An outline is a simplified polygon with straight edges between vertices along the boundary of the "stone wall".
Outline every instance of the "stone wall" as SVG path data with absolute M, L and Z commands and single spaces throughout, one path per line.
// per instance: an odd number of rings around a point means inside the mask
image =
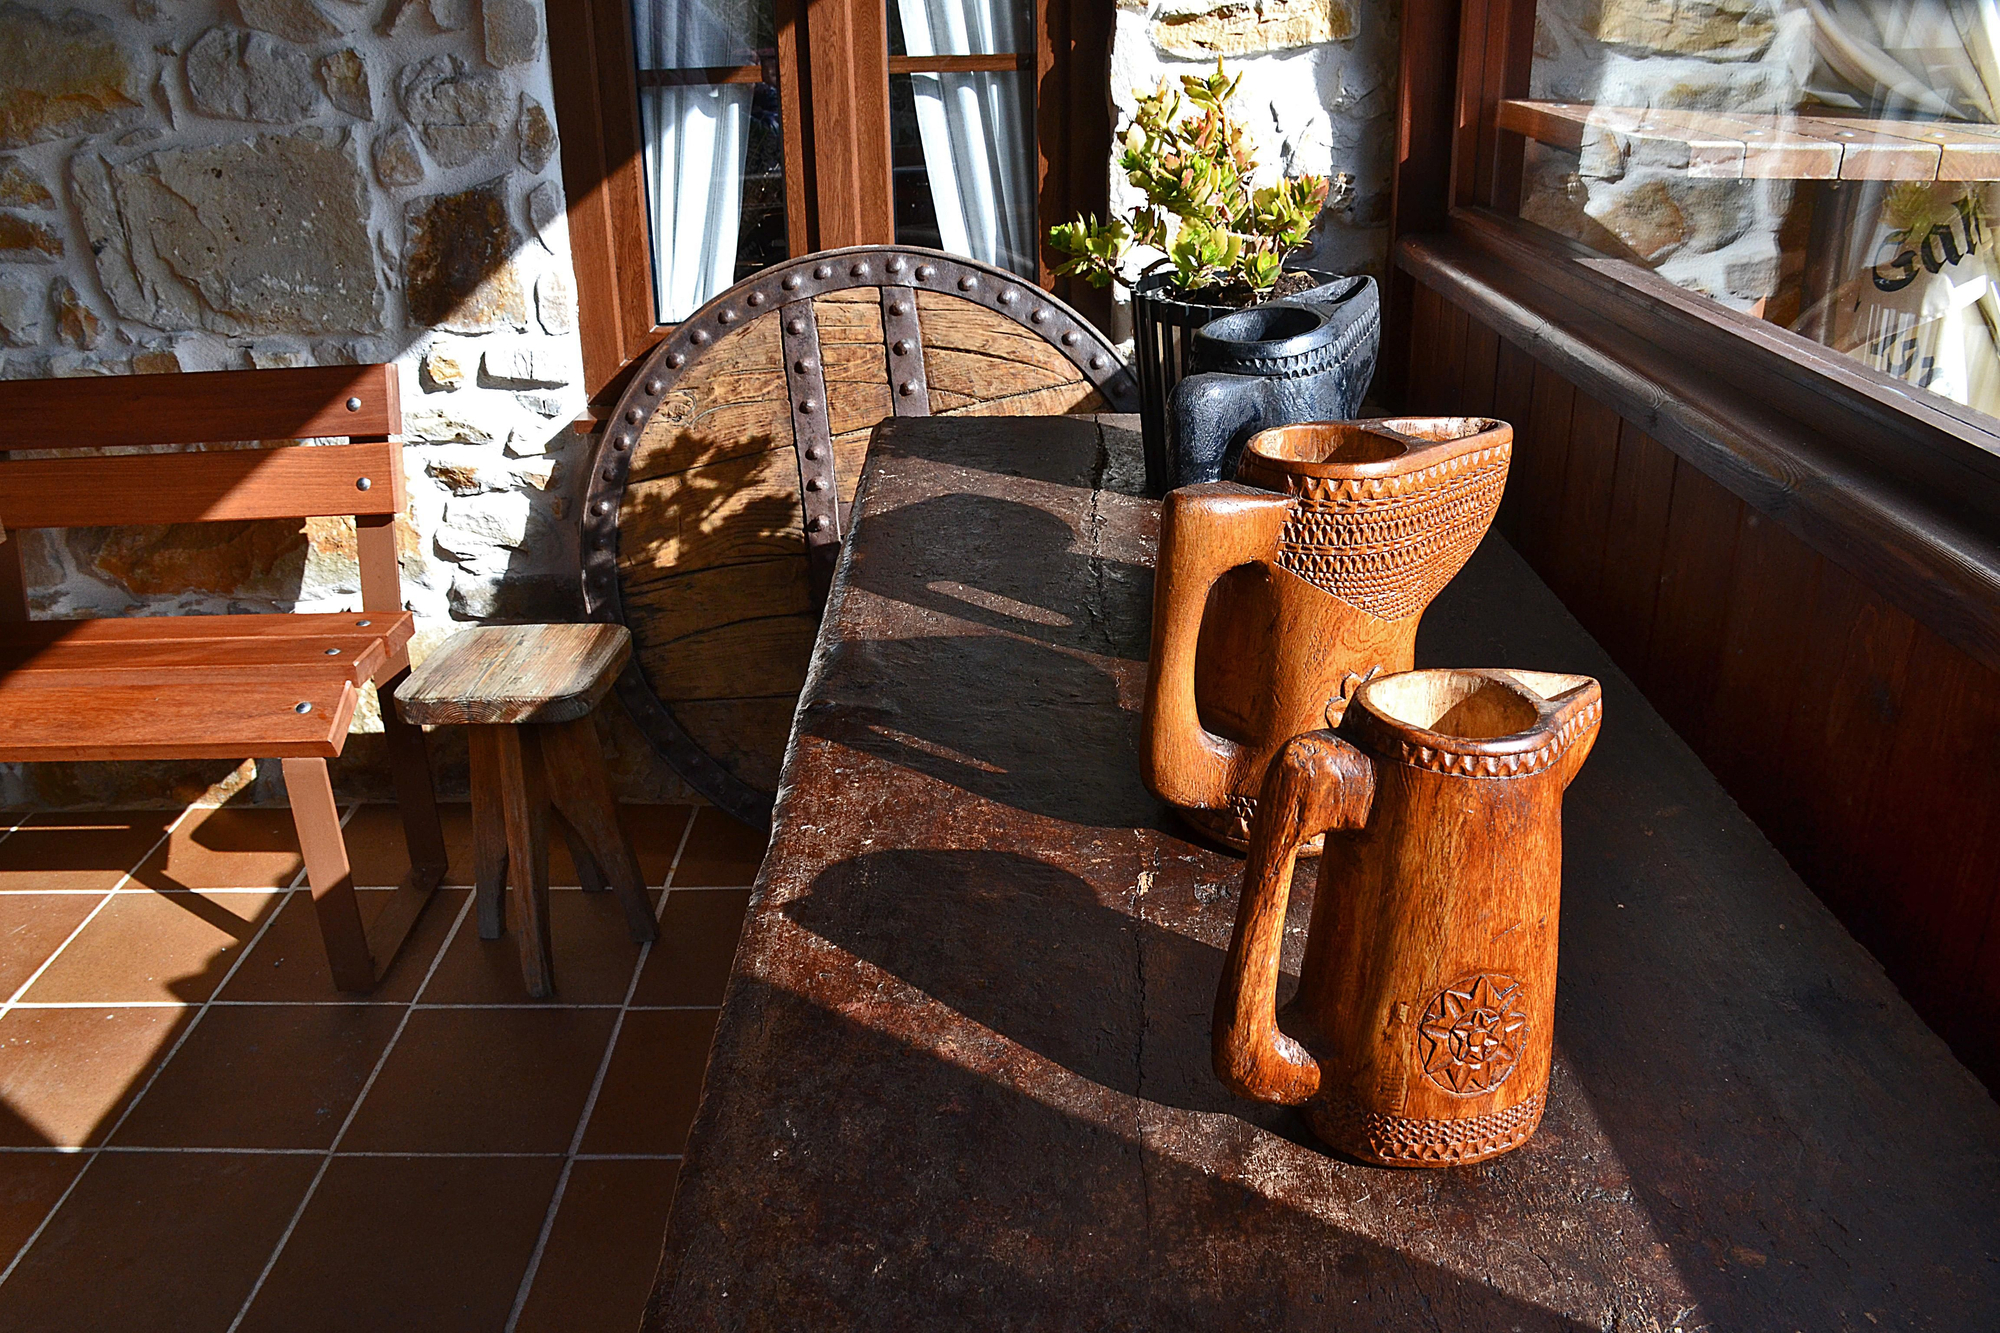
M 1303 261 L 1324 270 L 1384 276 L 1387 258 L 1387 230 L 1394 148 L 1400 9 L 1395 0 L 1118 0 L 1110 83 L 1119 127 L 1131 122 L 1136 92 L 1149 91 L 1163 79 L 1209 72 L 1220 55 L 1231 72 L 1246 74 L 1235 111 L 1248 127 L 1264 176 L 1351 173 L 1356 183 L 1350 203 L 1323 211 Z M 1144 202 L 1114 161 L 1111 167 L 1111 208 L 1124 215 Z M 1120 324 L 1129 319 L 1121 303 Z
M 395 361 L 402 370 L 411 506 L 400 529 L 405 599 L 421 616 L 420 653 L 462 621 L 566 616 L 574 538 L 570 518 L 588 443 L 568 428 L 585 401 L 541 3 L 529 0 L 0 0 L 0 374 L 10 379 Z M 316 521 L 23 534 L 36 617 L 349 608 L 359 597 L 351 522 Z M 200 764 L 0 767 L 0 805 L 150 804 L 187 798 L 215 781 L 250 786 L 250 799 L 281 799 L 275 774 Z M 350 792 L 383 788 L 379 738 L 357 734 L 340 777 Z M 655 795 L 675 785 L 646 752 L 620 744 L 626 789 Z M 371 699 L 356 730 L 380 733 Z M 447 785 L 463 769 L 446 745 Z

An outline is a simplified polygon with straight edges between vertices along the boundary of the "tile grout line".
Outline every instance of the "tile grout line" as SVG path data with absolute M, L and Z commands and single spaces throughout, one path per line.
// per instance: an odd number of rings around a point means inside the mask
M 95 1148 L 0 1145 L 0 1156 L 158 1155 L 323 1156 L 327 1150 L 320 1148 L 234 1147 L 214 1145 L 192 1146 L 105 1145 Z M 558 1159 L 567 1156 L 561 1151 L 536 1152 L 420 1150 L 348 1150 L 335 1155 L 343 1159 L 374 1158 L 405 1159 Z M 681 1153 L 578 1153 L 576 1160 L 680 1160 Z
M 14 1010 L 18 1001 L 113 898 L 118 890 L 173 834 L 196 807 L 191 802 L 167 826 L 160 836 L 104 894 L 100 901 L 0 1008 L 0 1020 Z M 87 1174 L 96 1159 L 96 1150 L 88 1145 L 75 1145 L 85 1157 L 83 1164 L 34 1229 L 16 1250 L 4 1269 L 0 1269 L 0 1286 L 9 1279 Z M 15 829 L 27 823 L 25 816 Z
M 239 1329 L 286 1248 L 330 1167 L 340 1143 L 348 1131 L 405 1030 L 418 1000 L 429 985 L 476 900 L 477 894 L 468 894 L 465 899 L 395 1029 L 327 1148 L 320 1165 L 227 1330 L 232 1333 Z
M 636 990 L 657 939 L 642 946 L 586 1101 L 582 1109 L 536 1241 L 519 1284 L 503 1333 L 515 1333 L 536 1279 L 570 1179 L 611 1062 Z M 663 884 L 660 902 L 655 911 L 655 925 L 662 919 L 671 893 L 674 878 L 693 829 L 695 811 L 691 809 Z

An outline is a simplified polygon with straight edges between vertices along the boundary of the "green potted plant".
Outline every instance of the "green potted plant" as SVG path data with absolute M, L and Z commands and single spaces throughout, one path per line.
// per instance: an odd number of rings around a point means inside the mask
M 1134 246 L 1162 252 L 1131 287 L 1135 327 L 1135 347 L 1149 477 L 1163 478 L 1167 404 L 1176 383 L 1186 374 L 1190 336 L 1200 325 L 1267 299 L 1302 294 L 1330 280 L 1331 275 L 1286 271 L 1285 260 L 1307 241 L 1315 218 L 1331 198 L 1337 206 L 1352 192 L 1352 176 L 1300 175 L 1260 186 L 1252 181 L 1258 163 L 1244 130 L 1229 109 L 1244 75 L 1229 76 L 1220 60 L 1208 76 L 1182 76 L 1178 91 L 1165 80 L 1152 93 L 1139 95 L 1134 116 L 1122 135 L 1119 165 L 1147 201 L 1127 218 L 1082 217 L 1050 229 L 1050 244 L 1067 257 L 1055 272 L 1078 274 L 1097 287 L 1126 282 L 1123 269 Z

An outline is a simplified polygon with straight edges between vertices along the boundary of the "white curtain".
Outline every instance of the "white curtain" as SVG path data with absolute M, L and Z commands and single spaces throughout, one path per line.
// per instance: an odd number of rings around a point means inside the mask
M 640 106 L 658 314 L 663 323 L 681 320 L 734 282 L 753 87 L 746 84 L 646 87 L 641 79 Z M 633 0 L 634 32 L 638 68 L 642 71 L 739 66 L 758 63 L 749 35 L 702 0 Z
M 943 248 L 1032 277 L 1038 272 L 1033 154 L 1026 98 L 1029 81 L 1023 72 L 912 74 L 918 127 Z M 908 55 L 1008 53 L 1031 49 L 1019 0 L 897 0 Z

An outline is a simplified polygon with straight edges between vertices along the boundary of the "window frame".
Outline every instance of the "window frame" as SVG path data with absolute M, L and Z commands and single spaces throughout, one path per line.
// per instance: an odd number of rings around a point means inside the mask
M 892 73 L 1017 67 L 1035 79 L 1038 220 L 1044 229 L 1079 212 L 1107 211 L 1112 130 L 1108 84 L 1113 7 L 1034 0 L 1032 49 L 1015 56 L 889 57 L 886 0 L 774 0 L 775 68 L 783 126 L 787 237 L 793 256 L 850 245 L 895 243 L 887 81 Z M 550 0 L 549 41 L 590 413 L 578 426 L 587 429 L 621 392 L 628 370 L 676 327 L 656 320 L 639 125 L 629 0 Z M 1038 281 L 1101 324 L 1109 315 L 1108 295 L 1052 273 L 1059 258 L 1043 244 Z M 758 66 L 710 73 L 740 81 Z
M 2000 424 L 1784 329 L 1683 290 L 1641 265 L 1609 257 L 1517 218 L 1524 140 L 1497 123 L 1502 99 L 1528 95 L 1535 0 L 1405 0 L 1399 126 L 1391 215 L 1391 279 L 1378 393 L 1414 412 L 1410 320 L 1418 283 L 1441 292 L 1649 432 L 1715 479 L 1982 661 L 2000 662 Z

